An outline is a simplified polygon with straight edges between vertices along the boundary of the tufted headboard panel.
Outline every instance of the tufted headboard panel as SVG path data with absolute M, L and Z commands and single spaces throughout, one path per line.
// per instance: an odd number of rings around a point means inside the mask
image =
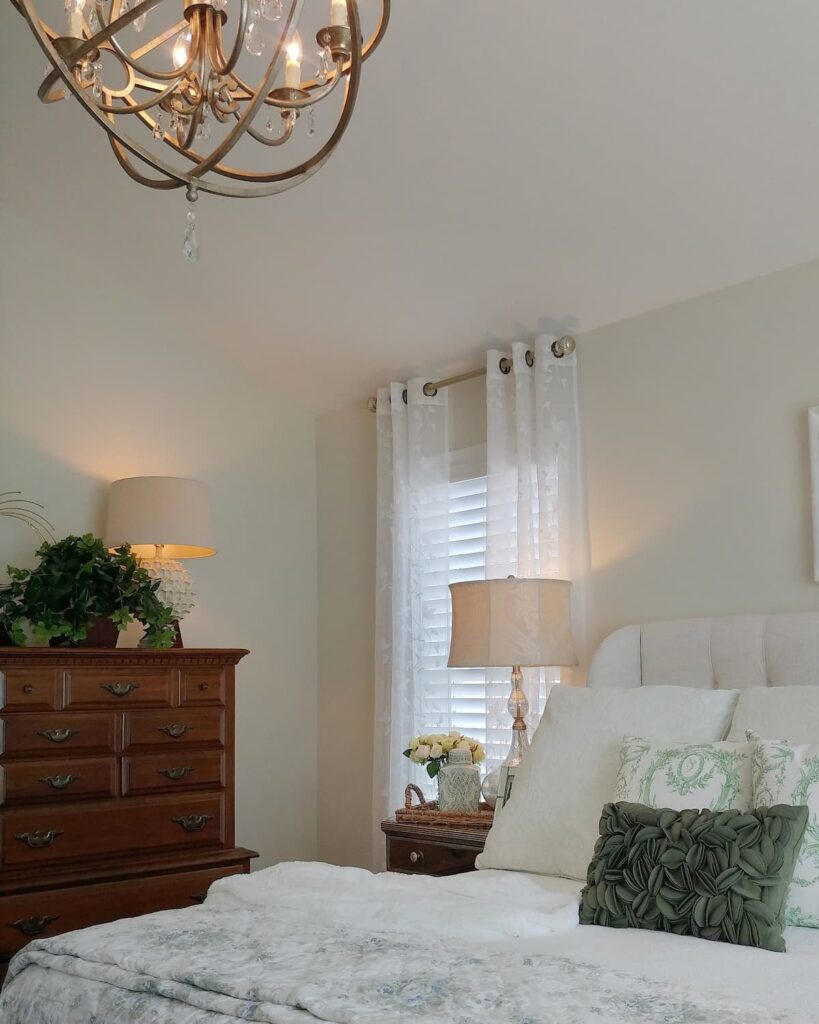
M 819 612 L 811 612 L 672 620 L 624 627 L 609 635 L 599 646 L 589 668 L 588 685 L 619 687 L 647 685 L 681 685 L 702 688 L 740 689 L 760 686 L 819 685 Z

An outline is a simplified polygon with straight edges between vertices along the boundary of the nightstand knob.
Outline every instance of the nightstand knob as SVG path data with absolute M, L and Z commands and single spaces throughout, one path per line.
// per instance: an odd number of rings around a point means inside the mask
M 417 851 L 412 851 L 409 856 L 410 861 L 414 864 L 423 861 L 424 856 L 423 852 Z

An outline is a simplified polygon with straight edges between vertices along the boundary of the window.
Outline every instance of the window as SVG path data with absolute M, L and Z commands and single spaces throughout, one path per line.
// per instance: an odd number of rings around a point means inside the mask
M 480 740 L 487 749 L 487 770 L 499 765 L 508 752 L 511 720 L 508 715 L 507 704 L 510 685 L 508 669 L 447 668 L 451 627 L 450 583 L 486 578 L 487 486 L 485 471 L 485 451 L 484 447 L 453 453 L 453 466 L 444 510 L 439 493 L 431 494 L 426 502 L 421 498 L 421 544 L 424 552 L 420 593 L 422 634 L 418 655 L 420 659 L 420 686 L 416 689 L 415 733 L 447 732 L 456 730 Z M 557 678 L 555 672 L 542 673 L 538 700 L 533 701 L 529 720 L 532 725 L 539 719 L 551 683 Z

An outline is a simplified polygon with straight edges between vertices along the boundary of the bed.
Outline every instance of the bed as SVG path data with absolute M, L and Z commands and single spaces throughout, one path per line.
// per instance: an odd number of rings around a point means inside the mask
M 0 1001 L 2 1024 L 233 1024 L 245 1020 L 276 1024 L 305 1024 L 317 1020 L 341 1024 L 548 1024 L 691 1024 L 714 1021 L 730 1024 L 808 1024 L 819 1021 L 819 929 L 786 928 L 786 954 L 667 934 L 577 925 L 579 881 L 516 871 L 487 870 L 448 878 L 394 876 L 315 864 L 286 864 L 254 874 L 219 880 L 202 906 L 122 921 L 31 943 L 13 961 Z M 669 684 L 722 689 L 754 686 L 819 685 L 819 615 L 780 615 L 691 620 L 626 627 L 601 644 L 590 670 L 590 687 L 627 687 Z

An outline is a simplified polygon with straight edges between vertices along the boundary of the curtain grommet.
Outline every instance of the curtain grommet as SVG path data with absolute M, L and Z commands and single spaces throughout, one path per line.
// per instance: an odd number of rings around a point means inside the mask
M 507 375 L 511 372 L 513 364 L 512 363 L 512 359 L 508 357 L 502 357 L 499 361 L 499 369 L 502 374 Z
M 422 391 L 424 395 L 431 398 L 436 397 L 438 393 L 438 389 L 432 382 L 428 382 L 424 384 Z
M 526 365 L 530 368 L 534 366 L 535 358 L 534 352 L 530 349 L 526 349 L 525 358 Z

